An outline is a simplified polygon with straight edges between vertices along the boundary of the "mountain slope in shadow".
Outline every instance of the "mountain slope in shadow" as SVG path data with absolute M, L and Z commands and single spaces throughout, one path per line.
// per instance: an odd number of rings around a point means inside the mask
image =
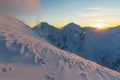
M 65 26 L 61 29 L 54 30 L 50 32 L 48 28 L 46 32 L 45 33 L 42 29 L 41 31 L 38 29 L 33 31 L 37 32 L 37 34 L 40 34 L 44 36 L 43 34 L 45 34 L 49 35 L 54 36 L 53 39 L 55 40 L 51 40 L 51 38 L 47 37 L 45 37 L 46 40 L 57 47 L 66 51 L 73 53 L 82 57 L 90 60 L 96 62 L 101 65 L 115 70 L 120 71 L 120 42 L 119 44 L 120 38 L 120 28 L 119 26 L 115 26 L 117 27 L 106 29 L 108 30 L 99 31 L 94 28 L 86 27 L 87 28 L 82 28 L 78 25 L 74 23 L 71 23 Z M 47 25 L 47 27 L 52 28 L 56 29 L 57 28 Z M 40 25 L 36 25 L 40 27 L 46 27 L 41 25 Z

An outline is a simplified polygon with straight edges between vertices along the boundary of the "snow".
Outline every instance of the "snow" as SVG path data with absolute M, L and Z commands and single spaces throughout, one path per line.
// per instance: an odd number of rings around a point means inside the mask
M 61 37 L 61 31 L 60 33 L 59 29 L 55 28 L 54 26 L 50 25 L 49 24 L 45 22 L 41 22 L 41 23 L 37 25 L 37 26 L 32 29 L 34 31 L 41 37 L 48 41 L 56 46 L 61 46 L 59 44 L 62 42 L 59 40 L 63 39 Z
M 106 66 L 110 68 L 114 69 L 118 71 L 120 71 L 116 69 L 120 67 L 119 62 L 119 58 L 118 60 L 120 53 L 120 48 L 119 50 L 120 42 L 119 44 L 120 38 L 120 37 L 119 33 L 120 29 L 119 27 L 114 27 L 116 28 L 109 29 L 102 32 L 98 32 L 93 29 L 94 30 L 89 30 L 91 29 L 86 30 L 87 33 L 86 34 L 84 44 L 84 49 L 83 54 L 87 54 L 82 56 L 86 58 L 94 61 L 96 60 L 96 62 L 104 66 Z M 87 55 L 92 56 L 92 59 L 89 58 L 91 57 L 87 57 L 89 56 Z M 118 66 L 115 65 L 117 64 Z M 89 51 L 89 55 L 88 53 Z
M 98 31 L 94 28 L 86 27 L 87 28 L 82 28 L 78 25 L 74 23 L 71 23 L 65 26 L 61 29 L 54 30 L 49 33 L 49 30 L 45 31 L 47 32 L 43 32 L 38 29 L 37 29 L 38 31 L 34 30 L 37 32 L 42 35 L 42 34 L 53 35 L 57 37 L 55 39 L 58 41 L 51 40 L 50 42 L 50 38 L 46 37 L 45 39 L 52 44 L 59 48 L 69 52 L 74 53 L 82 57 L 98 63 L 99 64 L 115 70 L 120 71 L 120 42 L 119 44 L 120 38 L 120 26 L 117 26 L 113 28 L 107 29 L 109 30 Z M 52 27 L 48 25 L 47 25 L 47 27 Z M 45 27 L 44 25 L 43 27 Z M 52 28 L 54 28 L 53 26 Z M 58 45 L 55 45 L 56 44 Z
M 78 25 L 74 23 L 71 23 L 65 26 L 60 30 L 66 39 L 65 45 L 68 47 L 63 48 L 64 50 L 69 51 L 74 53 L 78 50 L 77 46 L 78 47 L 77 45 L 81 45 L 81 44 L 80 40 L 83 35 L 82 34 L 83 32 L 79 25 Z M 63 41 L 62 40 L 62 42 L 63 42 Z M 80 52 L 80 49 L 79 50 Z
M 10 18 L 6 17 L 3 17 L 5 18 L 0 18 L 0 79 L 3 80 L 98 80 L 96 79 L 103 80 L 120 80 L 120 74 L 117 72 L 101 66 L 95 63 L 84 59 L 71 53 L 67 52 L 64 51 L 53 46 L 48 43 L 43 39 L 42 38 L 34 37 L 32 37 L 36 34 L 27 28 L 29 30 L 26 30 L 26 26 L 15 19 L 11 19 L 11 17 L 9 22 L 6 21 Z M 18 27 L 22 27 L 23 28 L 18 28 Z M 17 25 L 16 23 L 17 21 Z

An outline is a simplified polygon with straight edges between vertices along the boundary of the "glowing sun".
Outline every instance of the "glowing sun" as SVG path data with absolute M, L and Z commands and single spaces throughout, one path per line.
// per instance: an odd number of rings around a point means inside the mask
M 98 29 L 105 29 L 106 28 L 106 24 L 102 23 L 97 23 L 93 25 Z

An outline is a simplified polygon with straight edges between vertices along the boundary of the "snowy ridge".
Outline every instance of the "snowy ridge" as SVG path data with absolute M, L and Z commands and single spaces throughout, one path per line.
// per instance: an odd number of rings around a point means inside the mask
M 119 59 L 120 51 L 119 47 L 120 45 L 119 40 L 120 42 L 120 37 L 119 39 L 120 33 L 119 35 L 120 30 L 119 27 L 114 27 L 116 28 L 112 28 L 101 32 L 99 32 L 94 29 L 86 29 L 86 33 L 84 43 L 84 51 L 81 51 L 83 52 L 78 54 L 88 59 L 95 61 L 100 64 L 104 66 L 108 67 L 112 69 L 114 69 L 118 71 L 120 71 Z M 88 57 L 88 55 L 91 56 L 93 57 Z M 89 55 L 88 53 L 89 51 Z
M 80 26 L 72 22 L 72 23 L 67 24 L 67 25 L 60 29 L 64 31 L 65 29 L 65 31 L 68 30 L 80 29 Z
M 49 24 L 45 22 L 41 22 L 41 23 L 37 25 L 37 26 L 32 29 L 34 31 L 41 37 L 48 41 L 49 42 L 53 44 L 55 45 L 53 46 L 61 46 L 58 44 L 60 44 L 62 39 L 61 35 L 61 31 L 60 33 L 59 29 L 55 28 L 54 26 L 50 25 Z
M 64 45 L 67 47 L 60 48 L 65 50 L 73 53 L 80 52 L 82 48 L 83 41 L 81 41 L 84 36 L 84 32 L 80 26 L 74 23 L 71 23 L 65 26 L 61 29 L 59 30 L 61 31 L 63 36 L 64 36 L 64 40 L 61 42 L 64 42 L 63 47 Z M 79 45 L 82 47 L 77 46 Z
M 103 67 L 95 63 L 84 59 L 68 52 L 63 51 L 47 43 L 43 40 L 38 38 L 33 37 L 27 34 L 28 33 L 21 32 L 21 28 L 20 30 L 18 30 L 12 26 L 16 26 L 14 22 L 10 26 L 8 23 L 4 23 L 0 21 L 0 63 L 0 76 L 1 80 L 44 80 L 98 80 L 96 79 L 103 80 L 120 80 L 120 74 L 116 72 L 109 69 Z M 31 34 L 35 34 L 33 33 L 31 32 Z M 6 70 L 5 67 L 8 68 Z M 6 66 L 4 67 L 1 66 Z
M 48 40 L 50 40 L 47 36 L 46 40 L 57 47 L 66 51 L 74 53 L 86 59 L 88 59 L 96 62 L 101 65 L 115 70 L 120 71 L 120 42 L 119 44 L 120 38 L 120 26 L 116 26 L 116 27 L 101 31 L 99 31 L 94 28 L 86 27 L 87 28 L 82 28 L 78 25 L 74 23 L 71 23 L 67 25 L 63 27 L 63 28 L 59 30 L 55 31 L 57 33 L 53 35 L 55 35 L 60 37 L 61 38 L 56 38 L 57 41 L 56 42 L 52 40 L 50 41 Z M 45 32 L 40 31 L 40 33 L 39 30 L 35 32 L 37 32 L 40 34 L 44 34 Z M 58 31 L 62 34 L 58 35 Z M 50 33 L 51 34 L 55 32 L 54 31 Z M 46 32 L 48 35 L 50 34 L 47 32 Z M 47 27 L 49 27 L 48 25 Z M 58 45 L 55 45 L 56 44 Z
M 39 36 L 32 32 L 32 30 L 26 26 L 23 22 L 20 21 L 15 18 L 10 17 L 2 15 L 1 13 L 0 16 L 0 23 L 1 27 L 8 28 L 9 26 L 21 32 L 25 33 L 30 36 L 34 37 L 38 39 L 43 39 L 39 37 Z M 44 40 L 44 41 L 48 42 L 45 40 Z M 8 27 L 3 27 L 6 26 Z

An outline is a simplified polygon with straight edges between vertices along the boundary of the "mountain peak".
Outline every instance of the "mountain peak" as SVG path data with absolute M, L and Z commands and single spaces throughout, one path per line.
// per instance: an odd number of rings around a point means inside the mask
M 39 24 L 34 27 L 34 28 L 44 26 L 42 25 L 47 26 L 48 26 L 50 25 L 46 22 L 40 22 Z
M 74 29 L 80 29 L 81 27 L 79 25 L 72 22 L 68 24 L 61 29 L 65 30 L 63 29 L 67 30 L 65 29 L 71 29 L 69 30 Z
M 50 25 L 46 22 L 42 22 L 39 24 L 44 25 Z
M 78 26 L 81 27 L 79 25 L 73 22 L 70 23 L 65 26 Z
M 33 30 L 37 30 L 37 31 L 41 30 L 45 30 L 49 29 L 49 30 L 53 29 L 57 29 L 57 28 L 51 25 L 46 22 L 41 22 L 40 24 L 36 25 L 33 29 Z
M 11 19 L 10 22 L 8 18 L 4 19 L 3 17 L 3 21 L 0 19 L 0 63 L 0 79 L 3 80 L 19 80 L 20 77 L 21 79 L 22 80 L 39 80 L 37 79 L 44 80 L 88 80 L 98 80 L 96 79 L 103 80 L 120 80 L 120 74 L 116 72 L 109 69 L 103 67 L 95 63 L 84 59 L 74 54 L 64 51 L 53 46 L 42 39 L 39 39 L 42 37 L 35 37 L 35 33 L 27 28 L 25 30 L 21 30 L 25 28 L 23 28 L 19 29 L 15 27 L 25 27 L 25 25 L 23 25 L 19 22 L 18 21 Z M 54 41 L 54 36 L 50 36 L 52 35 L 48 36 Z M 50 31 L 46 31 L 45 33 L 49 32 L 53 32 L 53 30 Z M 25 73 L 23 74 L 21 76 L 21 73 Z M 46 28 L 43 29 L 46 30 Z M 57 34 L 55 33 L 54 33 L 55 35 Z M 118 64 L 115 65 L 118 66 Z M 68 73 L 69 71 L 69 75 Z
M 76 23 L 72 22 L 67 25 L 78 25 Z

